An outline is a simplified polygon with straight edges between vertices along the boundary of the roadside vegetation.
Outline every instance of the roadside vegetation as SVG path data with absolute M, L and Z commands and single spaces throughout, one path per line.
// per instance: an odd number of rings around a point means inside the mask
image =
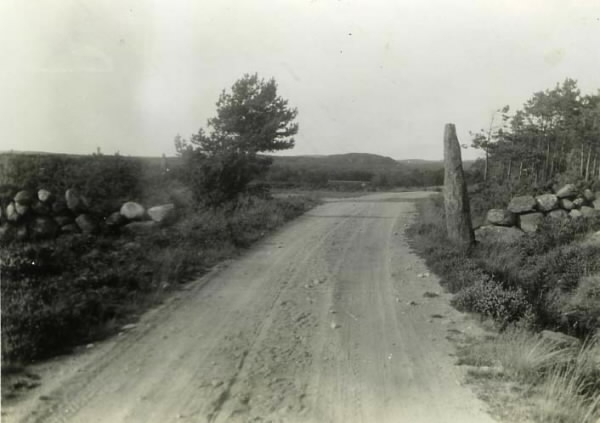
M 577 219 L 546 219 L 536 232 L 522 237 L 510 245 L 492 242 L 480 243 L 467 251 L 456 248 L 447 240 L 442 196 L 437 195 L 417 204 L 417 219 L 408 232 L 413 248 L 426 259 L 427 264 L 441 279 L 441 283 L 454 294 L 453 303 L 458 309 L 476 314 L 485 322 L 492 322 L 492 330 L 487 337 L 468 339 L 455 333 L 449 337 L 459 343 L 459 364 L 470 366 L 469 379 L 479 387 L 481 396 L 489 402 L 496 413 L 510 421 L 530 421 L 558 423 L 595 423 L 600 416 L 600 242 L 589 242 L 589 235 L 600 230 L 600 216 L 594 216 Z M 512 196 L 526 193 L 535 194 L 571 180 L 581 187 L 599 191 L 597 151 L 600 146 L 600 129 L 592 124 L 594 115 L 600 120 L 599 96 L 581 96 L 572 80 L 551 90 L 537 94 L 511 119 L 505 114 L 502 127 L 475 134 L 474 145 L 487 151 L 486 158 L 472 166 L 469 171 L 472 220 L 476 227 L 485 222 L 485 213 L 492 208 L 504 208 Z
M 178 216 L 176 223 L 162 226 L 148 233 L 118 233 L 104 225 L 96 234 L 65 234 L 50 240 L 20 241 L 13 239 L 2 244 L 0 251 L 3 371 L 25 363 L 65 352 L 113 333 L 163 297 L 165 293 L 201 274 L 222 260 L 235 256 L 271 231 L 317 204 L 317 199 L 304 196 L 272 196 L 266 188 L 254 182 L 269 169 L 269 161 L 258 153 L 290 148 L 297 129 L 295 109 L 288 108 L 286 101 L 277 96 L 275 80 L 264 81 L 253 75 L 246 75 L 234 84 L 230 92 L 224 92 L 217 103 L 217 117 L 208 121 L 209 132 L 201 131 L 187 141 L 178 136 L 176 145 L 181 157 L 178 166 L 170 168 L 167 161 L 103 155 L 79 156 L 36 154 L 8 154 L 3 156 L 2 177 L 13 184 L 1 186 L 0 194 L 3 210 L 12 199 L 15 188 L 36 190 L 42 187 L 54 192 L 63 192 L 67 188 L 75 188 L 91 201 L 93 210 L 99 214 L 115 211 L 124 200 L 158 204 L 167 202 L 177 204 Z

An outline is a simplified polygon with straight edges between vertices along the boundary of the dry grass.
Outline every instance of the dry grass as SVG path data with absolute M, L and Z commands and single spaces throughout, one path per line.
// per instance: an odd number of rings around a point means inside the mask
M 579 348 L 571 348 L 561 347 L 521 328 L 512 328 L 495 337 L 477 340 L 471 339 L 461 347 L 459 363 L 477 367 L 468 371 L 470 381 L 478 385 L 481 396 L 487 400 L 498 413 L 505 413 L 506 401 L 510 402 L 511 418 L 530 418 L 539 423 L 596 423 L 600 417 L 600 343 L 592 339 Z M 501 400 L 495 397 L 507 387 L 516 384 L 521 387 L 514 395 L 512 399 L 505 396 Z

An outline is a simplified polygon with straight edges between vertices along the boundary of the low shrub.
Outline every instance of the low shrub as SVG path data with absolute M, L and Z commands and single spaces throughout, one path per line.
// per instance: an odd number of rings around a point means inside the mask
M 522 318 L 531 310 L 531 306 L 522 290 L 513 290 L 503 288 L 501 284 L 492 279 L 483 277 L 477 280 L 471 285 L 460 290 L 453 299 L 453 303 L 458 309 L 463 310 L 472 311 L 500 322 L 505 326 Z
M 103 336 L 114 326 L 160 297 L 160 293 L 181 282 L 186 281 L 262 237 L 266 233 L 315 205 L 314 201 L 299 197 L 273 200 L 244 198 L 216 209 L 205 209 L 184 216 L 175 224 L 144 235 L 115 236 L 110 234 L 91 236 L 83 235 L 63 236 L 51 241 L 32 243 L 13 243 L 7 248 L 0 249 L 0 264 L 2 268 L 1 303 L 2 325 L 2 361 L 27 361 L 50 356 L 78 344 L 85 343 Z

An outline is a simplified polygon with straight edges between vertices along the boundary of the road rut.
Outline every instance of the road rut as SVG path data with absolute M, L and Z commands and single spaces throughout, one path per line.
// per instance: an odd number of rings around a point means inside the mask
M 424 263 L 411 251 L 402 232 L 414 216 L 414 200 L 428 193 L 390 193 L 326 202 L 270 236 L 236 260 L 224 264 L 176 294 L 163 305 L 145 314 L 134 328 L 79 355 L 38 366 L 44 382 L 29 398 L 4 406 L 3 419 L 9 422 L 147 422 L 337 422 L 484 423 L 494 421 L 484 412 L 484 406 L 462 382 L 462 370 L 454 365 L 453 348 L 446 338 L 450 330 L 470 331 L 469 320 L 448 305 L 448 295 L 443 293 L 435 277 L 428 275 Z M 441 295 L 423 296 L 430 291 Z

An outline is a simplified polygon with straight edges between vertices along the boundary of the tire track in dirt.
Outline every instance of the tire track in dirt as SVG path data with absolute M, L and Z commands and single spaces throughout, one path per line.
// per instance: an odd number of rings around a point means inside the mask
M 447 329 L 439 319 L 432 323 L 429 317 L 434 310 L 460 322 L 460 315 L 447 305 L 447 296 L 425 300 L 421 297 L 426 290 L 440 290 L 434 278 L 419 280 L 416 275 L 426 270 L 421 260 L 411 253 L 401 233 L 414 208 L 410 199 L 429 195 L 424 193 L 379 194 L 321 205 L 271 236 L 242 256 L 198 280 L 160 307 L 141 317 L 136 329 L 104 343 L 78 357 L 56 362 L 43 372 L 44 382 L 27 401 L 9 406 L 3 419 L 9 422 L 154 422 L 377 422 L 408 421 L 412 423 L 438 422 L 485 423 L 491 421 L 470 391 L 457 382 L 461 376 L 448 355 L 453 350 L 444 336 Z

